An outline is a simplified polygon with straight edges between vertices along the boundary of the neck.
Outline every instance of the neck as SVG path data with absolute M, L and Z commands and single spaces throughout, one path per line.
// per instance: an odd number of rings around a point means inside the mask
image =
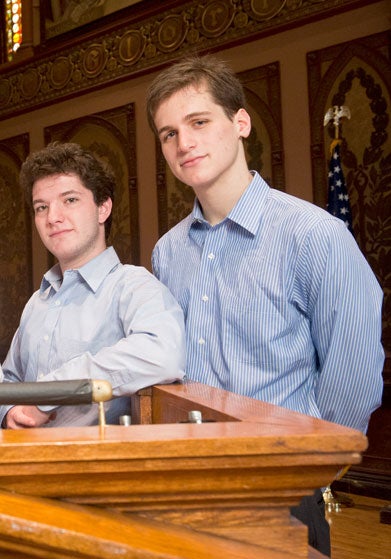
M 246 167 L 246 171 L 228 183 L 223 181 L 216 183 L 209 187 L 204 188 L 200 188 L 195 191 L 197 198 L 202 208 L 203 215 L 210 225 L 215 225 L 223 221 L 235 206 L 246 189 L 252 180 L 252 176 Z
M 78 255 L 72 255 L 72 257 L 68 259 L 66 258 L 59 260 L 60 267 L 63 275 L 67 270 L 76 270 L 82 267 L 106 250 L 107 247 L 105 241 L 95 246 L 91 246 L 90 250 L 82 253 Z

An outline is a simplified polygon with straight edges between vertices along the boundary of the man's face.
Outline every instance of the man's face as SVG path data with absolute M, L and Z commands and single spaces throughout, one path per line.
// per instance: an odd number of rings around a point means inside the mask
M 112 204 L 110 198 L 98 208 L 93 198 L 93 193 L 83 185 L 79 178 L 75 175 L 58 174 L 39 179 L 33 184 L 32 197 L 36 227 L 44 245 L 58 260 L 63 272 L 68 269 L 80 267 L 96 256 L 105 249 L 106 245 L 105 241 L 104 222 L 110 214 Z
M 216 104 L 205 85 L 190 86 L 175 93 L 169 98 L 161 103 L 156 113 L 155 122 L 164 155 L 167 162 L 174 175 L 180 180 L 194 189 L 198 194 L 207 188 L 232 180 L 243 165 L 243 150 L 240 138 L 248 135 L 251 125 L 248 115 L 244 109 L 240 109 L 231 121 L 227 116 L 221 106 Z

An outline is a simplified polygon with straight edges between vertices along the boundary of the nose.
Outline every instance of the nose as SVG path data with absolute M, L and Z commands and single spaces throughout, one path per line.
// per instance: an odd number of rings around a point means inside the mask
M 181 152 L 187 152 L 194 148 L 195 146 L 195 141 L 193 136 L 190 132 L 186 131 L 180 131 L 182 132 L 178 132 L 178 150 Z
M 53 205 L 53 203 L 49 205 L 47 213 L 47 222 L 50 224 L 58 223 L 63 221 L 63 213 L 60 205 L 55 203 Z

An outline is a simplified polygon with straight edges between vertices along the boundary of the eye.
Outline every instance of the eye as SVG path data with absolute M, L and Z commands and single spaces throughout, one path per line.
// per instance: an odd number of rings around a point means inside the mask
M 68 197 L 70 198 L 66 198 L 65 203 L 68 204 L 73 204 L 78 201 L 78 198 L 74 197 Z
M 41 213 L 47 209 L 47 206 L 42 204 L 43 205 L 38 205 L 34 207 L 34 213 L 37 214 Z
M 195 126 L 202 126 L 206 124 L 207 122 L 207 120 L 198 120 L 194 122 Z
M 169 141 L 171 139 L 176 135 L 175 131 L 172 130 L 163 136 L 163 142 Z

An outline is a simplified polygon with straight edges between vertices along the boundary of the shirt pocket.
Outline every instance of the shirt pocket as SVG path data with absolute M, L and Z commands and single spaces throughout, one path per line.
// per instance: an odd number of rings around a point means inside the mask
M 288 335 L 290 329 L 284 311 L 286 311 L 287 303 L 269 296 L 260 288 L 259 295 L 251 300 L 232 300 L 230 306 L 222 310 L 222 322 L 223 338 L 226 344 L 232 349 L 231 353 L 235 361 L 256 365 L 262 368 L 270 368 L 275 363 L 279 353 L 284 349 L 284 337 Z

